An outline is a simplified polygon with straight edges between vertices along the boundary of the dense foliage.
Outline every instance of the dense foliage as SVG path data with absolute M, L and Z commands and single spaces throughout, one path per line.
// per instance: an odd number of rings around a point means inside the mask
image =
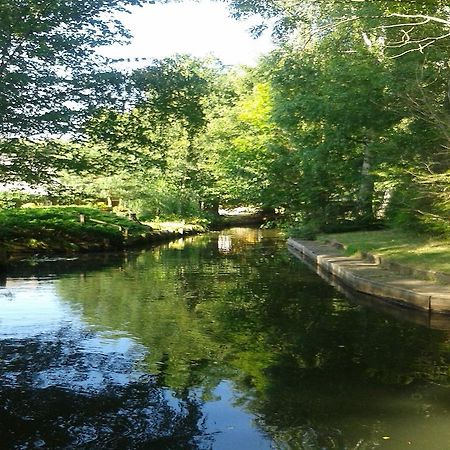
M 56 252 L 114 249 L 123 247 L 125 241 L 130 244 L 137 239 L 141 239 L 152 233 L 152 229 L 147 226 L 117 215 L 94 208 L 84 207 L 45 207 L 43 208 L 26 208 L 0 211 L 0 220 L 2 224 L 0 232 L 0 245 L 12 251 L 37 253 L 49 251 Z
M 219 206 L 253 206 L 284 211 L 287 219 L 310 231 L 371 226 L 383 220 L 441 233 L 448 231 L 449 196 L 449 154 L 448 41 L 449 15 L 444 1 L 432 0 L 417 2 L 261 1 L 231 0 L 230 6 L 237 17 L 258 13 L 263 19 L 276 17 L 279 47 L 253 68 L 226 68 L 217 61 L 180 55 L 157 61 L 128 75 L 103 70 L 91 52 L 97 46 L 127 35 L 118 23 L 107 19 L 107 14 L 137 1 L 116 2 L 95 0 L 80 5 L 51 2 L 50 9 L 35 0 L 4 7 L 1 77 L 3 181 L 21 180 L 40 184 L 51 181 L 50 188 L 67 202 L 80 198 L 94 202 L 103 197 L 120 198 L 123 206 L 149 218 L 174 215 L 187 216 L 216 213 Z M 72 134 L 84 132 L 84 142 L 62 144 L 48 137 L 57 133 Z M 20 26 L 15 18 L 24 17 Z
M 440 232 L 448 231 L 449 110 L 448 87 L 448 62 L 449 16 L 445 2 L 434 0 L 419 2 L 346 2 L 330 0 L 319 2 L 308 1 L 284 2 L 235 0 L 230 2 L 237 16 L 256 14 L 277 19 L 275 33 L 281 42 L 280 49 L 262 64 L 270 83 L 273 102 L 271 121 L 277 124 L 289 143 L 289 150 L 282 153 L 283 171 L 287 176 L 295 166 L 297 176 L 288 192 L 288 208 L 296 215 L 298 220 L 315 228 L 329 229 L 346 222 L 370 223 L 377 219 L 388 219 L 398 224 Z
M 60 140 L 61 136 L 74 138 L 79 135 L 87 116 L 100 105 L 115 104 L 121 96 L 124 80 L 122 75 L 108 67 L 108 63 L 95 52 L 96 47 L 126 40 L 129 36 L 127 30 L 114 17 L 114 13 L 125 10 L 126 6 L 143 4 L 146 0 L 73 0 L 69 1 L 53 0 L 3 0 L 0 4 L 0 154 L 1 160 L 0 173 L 3 181 L 26 181 L 30 183 L 41 183 L 53 178 L 55 171 L 65 168 L 78 169 L 85 163 L 83 156 L 73 152 L 68 156 Z

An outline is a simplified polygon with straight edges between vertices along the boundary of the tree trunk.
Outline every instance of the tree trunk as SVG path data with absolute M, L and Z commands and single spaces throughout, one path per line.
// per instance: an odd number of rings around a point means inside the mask
M 374 186 L 374 179 L 372 174 L 371 176 L 372 162 L 372 158 L 371 151 L 368 144 L 365 144 L 364 149 L 364 156 L 361 171 L 360 188 L 358 198 L 358 212 L 361 219 L 369 221 L 373 219 L 373 208 Z

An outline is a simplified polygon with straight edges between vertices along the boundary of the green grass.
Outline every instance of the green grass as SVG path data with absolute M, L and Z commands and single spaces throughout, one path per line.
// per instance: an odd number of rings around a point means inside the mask
M 335 240 L 347 246 L 346 253 L 350 255 L 360 252 L 367 252 L 379 255 L 391 261 L 425 270 L 431 270 L 446 273 L 450 273 L 450 237 L 446 239 L 425 235 L 414 234 L 400 230 L 384 230 L 380 231 L 367 231 L 321 235 L 319 241 L 330 240 Z
M 46 208 L 29 208 L 0 210 L 0 242 L 10 250 L 61 251 L 85 249 L 96 247 L 101 248 L 106 246 L 119 247 L 123 244 L 123 234 L 119 227 L 127 228 L 130 236 L 135 236 L 149 231 L 148 227 L 118 216 L 112 213 L 89 207 L 50 207 Z M 87 220 L 85 224 L 80 224 L 80 214 L 84 214 Z M 89 220 L 92 219 L 99 220 L 107 224 L 100 224 Z

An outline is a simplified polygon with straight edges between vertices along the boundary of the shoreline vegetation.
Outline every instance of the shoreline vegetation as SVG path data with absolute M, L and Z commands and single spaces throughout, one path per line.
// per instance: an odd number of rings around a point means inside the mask
M 3 260 L 13 255 L 71 253 L 77 252 L 81 253 L 101 251 L 110 251 L 133 247 L 184 235 L 204 232 L 206 228 L 204 224 L 198 223 L 173 222 L 161 223 L 146 223 L 110 212 L 91 207 L 69 207 L 24 208 L 0 211 L 0 245 L 2 249 Z
M 222 211 L 221 215 L 188 220 L 156 221 L 141 222 L 134 214 L 118 213 L 109 209 L 86 206 L 51 206 L 0 210 L 0 272 L 5 276 L 16 261 L 58 255 L 70 256 L 79 254 L 116 252 L 136 248 L 144 248 L 155 244 L 205 232 L 235 226 L 249 226 L 261 224 L 268 220 L 276 222 L 277 217 L 257 210 L 236 211 Z M 301 252 L 310 255 L 321 270 L 330 271 L 356 290 L 378 296 L 392 299 L 405 305 L 433 311 L 449 313 L 447 302 L 450 283 L 450 240 L 429 234 L 419 234 L 397 229 L 382 229 L 321 234 L 313 241 L 298 241 L 293 235 L 288 241 L 288 248 L 298 247 Z M 345 267 L 350 262 L 350 268 Z
M 135 215 L 126 216 L 88 206 L 54 206 L 48 207 L 21 208 L 0 210 L 0 268 L 5 269 L 9 260 L 34 255 L 43 255 L 104 252 L 140 247 L 189 235 L 203 233 L 209 230 L 242 225 L 247 226 L 261 224 L 266 218 L 257 212 L 235 215 L 219 216 L 213 220 L 201 219 L 140 222 Z
M 249 211 L 219 215 L 215 218 L 183 220 L 140 222 L 135 215 L 128 216 L 117 214 L 112 211 L 86 206 L 54 206 L 48 207 L 21 208 L 0 210 L 0 268 L 5 270 L 9 260 L 24 258 L 34 255 L 47 255 L 102 252 L 109 252 L 140 247 L 174 239 L 181 237 L 234 226 L 246 226 L 259 225 L 276 217 L 265 215 L 257 211 Z M 320 234 L 316 240 L 320 244 L 329 244 L 340 250 L 343 255 L 359 257 L 377 261 L 384 267 L 416 279 L 436 281 L 441 284 L 450 284 L 450 240 L 427 234 L 415 234 L 397 229 L 378 230 Z

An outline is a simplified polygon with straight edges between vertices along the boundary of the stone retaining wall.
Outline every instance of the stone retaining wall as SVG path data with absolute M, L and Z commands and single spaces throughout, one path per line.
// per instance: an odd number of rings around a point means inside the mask
M 308 241 L 299 241 L 292 238 L 288 240 L 288 247 L 298 253 L 308 258 L 316 267 L 319 274 L 324 271 L 336 277 L 345 284 L 357 291 L 374 296 L 391 300 L 403 306 L 411 307 L 425 311 L 430 311 L 442 313 L 450 313 L 450 289 L 447 293 L 442 289 L 438 289 L 430 295 L 429 291 L 429 282 L 422 282 L 427 284 L 425 292 L 420 292 L 420 282 L 417 282 L 419 289 L 407 289 L 397 286 L 393 283 L 384 282 L 372 279 L 356 274 L 349 269 L 351 263 L 356 261 L 355 258 L 347 257 L 331 253 L 329 254 L 320 254 L 314 246 L 314 243 L 308 243 Z

